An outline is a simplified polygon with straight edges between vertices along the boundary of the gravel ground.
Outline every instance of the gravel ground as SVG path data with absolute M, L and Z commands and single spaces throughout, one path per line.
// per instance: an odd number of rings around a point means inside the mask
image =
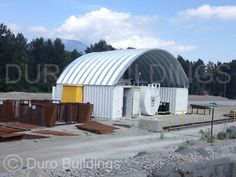
M 189 95 L 189 101 L 212 101 L 210 100 L 219 101 L 226 101 L 230 99 L 228 99 L 220 96 L 216 96 L 202 95 Z
M 236 105 L 236 100 L 224 98 L 225 97 L 215 96 L 209 96 L 205 95 L 203 96 L 193 95 L 189 95 L 188 101 L 189 105 L 191 104 L 195 104 L 204 105 L 208 106 L 210 102 L 214 101 L 215 102 L 220 106 L 226 107 L 233 106 L 235 107 Z
M 114 133 L 110 135 L 102 135 L 100 136 L 89 133 L 85 133 L 77 129 L 72 125 L 53 127 L 52 130 L 59 130 L 79 133 L 80 137 L 53 137 L 50 139 L 40 140 L 36 142 L 30 141 L 25 141 L 6 143 L 0 144 L 0 158 L 8 154 L 17 153 L 24 159 L 29 156 L 41 160 L 57 160 L 66 157 L 77 160 L 86 156 L 85 160 L 74 168 L 55 168 L 57 169 L 44 168 L 44 170 L 24 168 L 20 171 L 14 174 L 7 174 L 0 173 L 0 177 L 23 177 L 28 176 L 36 177 L 40 176 L 45 177 L 61 177 L 68 176 L 72 177 L 103 176 L 113 176 L 117 177 L 130 176 L 136 177 L 141 176 L 146 176 L 151 173 L 153 169 L 162 169 L 166 167 L 176 166 L 204 161 L 217 160 L 228 154 L 236 155 L 236 140 L 224 141 L 218 141 L 212 146 L 203 141 L 189 142 L 179 145 L 173 145 L 177 140 L 183 142 L 187 139 L 195 139 L 199 138 L 199 130 L 204 128 L 197 128 L 165 133 L 165 137 L 163 140 L 158 138 L 159 134 L 139 129 L 135 126 L 129 129 L 122 127 Z M 0 93 L 0 99 L 51 99 L 51 94 L 27 93 L 12 92 L 10 93 Z M 221 115 L 235 109 L 235 101 L 214 97 L 215 100 L 219 100 L 223 106 L 216 110 L 216 116 Z M 190 96 L 189 101 L 208 104 L 209 100 L 214 98 L 205 96 L 202 99 L 197 96 Z M 222 130 L 227 124 L 215 125 L 214 132 Z M 138 122 L 130 120 L 129 122 L 133 124 Z M 167 148 L 164 148 L 164 145 L 171 145 Z M 94 157 L 98 160 L 88 160 Z M 113 123 L 104 121 L 104 123 L 112 124 Z M 103 158 L 107 155 L 110 158 Z M 140 152 L 135 156 L 136 152 Z M 88 166 L 86 169 L 84 165 Z
M 59 168 L 61 169 L 31 170 L 27 169 L 20 171 L 14 175 L 19 176 L 28 174 L 31 176 L 42 176 L 53 177 L 58 176 L 62 177 L 66 176 L 73 177 L 100 177 L 127 176 L 132 176 L 129 174 L 140 174 L 144 176 L 151 174 L 154 169 L 159 169 L 167 167 L 184 165 L 187 164 L 204 161 L 219 159 L 221 155 L 210 148 L 197 147 L 184 143 L 179 147 L 171 148 L 165 152 L 148 152 L 144 151 L 139 153 L 132 158 L 124 159 L 102 160 L 86 160 L 83 165 L 71 169 Z
M 51 93 L 34 93 L 18 92 L 9 92 L 3 93 L 4 92 L 0 93 L 0 100 L 16 100 L 27 99 L 25 100 L 32 99 L 51 99 Z

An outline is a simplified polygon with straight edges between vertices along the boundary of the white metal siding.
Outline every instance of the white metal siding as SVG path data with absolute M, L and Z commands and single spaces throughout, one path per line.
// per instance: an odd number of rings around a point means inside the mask
M 116 86 L 115 88 L 114 86 L 113 93 L 113 99 L 112 110 L 112 114 L 111 118 L 114 120 L 119 119 L 117 118 L 122 118 L 123 108 L 123 96 L 124 92 L 123 94 L 124 90 L 122 89 L 125 89 L 121 86 Z
M 52 100 L 57 100 L 61 101 L 62 100 L 62 96 L 63 86 L 59 84 L 58 85 L 53 87 L 52 90 Z
M 56 100 L 56 99 L 57 95 L 56 97 L 57 93 L 57 88 L 58 87 L 54 86 L 52 88 L 52 100 Z
M 140 114 L 140 88 L 133 88 L 133 104 L 132 102 L 133 106 L 133 110 L 132 113 L 133 115 L 137 115 Z
M 187 113 L 188 105 L 188 89 L 184 88 L 177 88 L 176 99 L 176 114 L 180 114 Z
M 170 104 L 170 112 L 173 114 L 182 114 L 187 112 L 188 98 L 188 89 L 186 88 L 173 88 L 161 87 L 160 92 L 161 103 L 162 102 L 169 102 Z
M 110 86 L 84 86 L 83 95 L 83 102 L 89 102 L 93 104 L 94 105 L 93 116 L 99 118 L 114 119 L 119 118 L 120 114 L 122 118 L 122 107 L 121 109 L 121 113 L 119 113 L 120 109 L 119 108 L 120 103 L 119 99 L 123 98 L 123 95 L 119 95 L 124 92 L 123 91 L 119 91 L 122 87 L 121 88 Z
M 123 97 L 125 101 L 126 99 L 126 103 L 125 104 L 123 100 L 123 110 L 125 110 L 125 115 L 124 113 L 122 114 L 126 117 L 131 117 L 132 113 L 133 96 L 133 91 L 132 87 L 128 87 L 130 88 L 124 88 L 124 93 Z
M 175 111 L 176 97 L 176 89 L 174 88 L 169 88 L 161 87 L 160 90 L 160 98 L 161 102 L 168 102 L 170 105 L 170 112 L 173 114 L 175 114 L 176 109 Z

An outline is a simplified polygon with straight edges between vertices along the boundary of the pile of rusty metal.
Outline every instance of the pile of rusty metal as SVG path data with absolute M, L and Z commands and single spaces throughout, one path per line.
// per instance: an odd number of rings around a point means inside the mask
M 27 104 L 25 103 L 20 103 L 19 108 L 20 112 L 19 121 L 25 123 L 26 123 L 43 126 L 52 127 L 50 126 L 55 126 L 57 118 L 57 113 L 58 105 L 53 103 L 47 103 L 49 102 L 41 103 L 43 102 L 35 103 L 32 102 Z
M 14 140 L 27 139 L 32 139 L 46 138 L 48 137 L 44 136 L 29 134 L 25 133 L 25 131 L 28 131 L 34 128 L 36 128 L 39 126 L 29 125 L 31 124 L 17 123 L 3 123 L 5 124 L 0 124 L 0 142 L 2 142 Z
M 69 123 L 74 122 L 80 123 L 89 122 L 91 119 L 91 117 L 93 109 L 93 105 L 86 103 L 63 103 L 59 104 L 59 109 L 58 118 L 57 120 L 61 122 L 65 122 Z
M 9 128 L 16 129 L 18 131 L 29 131 L 36 128 L 39 128 L 39 126 L 30 124 L 15 122 L 11 122 L 9 123 L 4 123 L 0 124 L 0 126 Z
M 93 109 L 93 105 L 88 103 L 60 103 L 59 101 L 43 100 L 22 100 L 18 101 L 14 100 L 9 100 L 5 101 L 0 101 L 0 122 L 13 122 L 18 121 L 24 123 L 37 125 L 49 127 L 54 126 L 59 122 L 70 123 L 81 123 L 90 121 Z
M 105 134 L 112 133 L 115 129 L 119 129 L 118 128 L 111 126 L 107 125 L 94 121 L 89 121 L 91 122 L 87 122 L 80 125 L 76 125 L 77 128 L 83 130 L 88 131 L 94 133 L 101 134 Z
M 48 134 L 49 135 L 60 136 L 79 136 L 79 134 L 69 132 L 52 130 L 33 130 L 40 127 L 35 125 L 22 123 L 14 122 L 10 122 L 12 123 L 4 123 L 0 124 L 0 142 L 4 142 L 16 140 L 27 139 L 27 140 L 32 139 L 36 139 L 49 138 Z
M 17 112 L 15 112 L 17 104 L 15 101 L 5 100 L 7 101 L 0 101 L 0 121 L 3 122 L 9 122 L 16 121 L 16 115 L 15 113 Z
M 79 136 L 79 134 L 67 132 L 62 131 L 48 130 L 39 130 L 37 131 L 32 131 L 32 133 L 41 134 L 51 135 L 60 136 Z

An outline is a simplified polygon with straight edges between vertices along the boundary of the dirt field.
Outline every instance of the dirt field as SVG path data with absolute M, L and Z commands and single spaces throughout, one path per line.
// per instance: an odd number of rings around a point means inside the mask
M 0 99 L 5 100 L 9 99 L 10 100 L 19 100 L 24 99 L 22 100 L 27 99 L 25 100 L 30 99 L 51 99 L 51 93 L 33 93 L 17 92 L 9 92 L 5 93 L 0 93 Z
M 213 96 L 202 96 L 190 95 L 189 98 L 189 104 L 194 104 L 209 105 L 209 103 L 213 101 L 217 103 L 220 107 L 235 107 L 236 105 L 236 100 L 231 100 L 226 98 Z

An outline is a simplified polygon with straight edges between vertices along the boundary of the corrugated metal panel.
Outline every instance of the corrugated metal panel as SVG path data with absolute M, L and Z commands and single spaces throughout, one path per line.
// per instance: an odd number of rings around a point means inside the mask
M 140 88 L 138 87 L 134 88 L 133 89 L 133 101 L 132 105 L 133 103 L 133 107 L 132 114 L 135 115 L 139 115 L 140 113 Z
M 52 100 L 56 100 L 57 96 L 57 88 L 58 87 L 54 86 L 52 88 Z
M 176 114 L 183 114 L 187 113 L 188 105 L 188 89 L 186 88 L 177 88 L 176 99 Z
M 60 100 L 61 101 L 62 100 L 62 96 L 63 86 L 59 84 L 58 85 L 53 87 L 52 90 L 52 100 Z
M 173 88 L 161 87 L 160 92 L 161 102 L 169 102 L 170 104 L 170 112 L 173 114 L 182 114 L 187 112 L 188 98 L 188 89 L 186 88 Z
M 78 85 L 76 84 L 91 85 L 115 85 L 115 81 L 121 72 L 127 68 L 138 56 L 143 54 L 146 50 L 114 50 L 116 51 L 102 52 L 96 52 L 85 55 L 82 56 L 70 64 L 64 71 L 61 75 L 57 82 L 63 84 L 73 84 Z
M 176 88 L 169 88 L 161 87 L 160 90 L 160 98 L 161 102 L 166 102 L 170 103 L 170 112 L 173 114 L 175 114 L 176 109 L 175 111 L 176 97 Z
M 122 115 L 123 111 L 123 102 L 124 90 L 123 86 L 115 86 L 113 90 L 113 98 L 112 113 L 112 119 L 114 120 L 118 118 L 122 118 L 123 114 Z
M 151 78 L 145 78 L 150 77 L 150 73 L 151 66 L 155 66 L 159 64 L 163 68 L 165 73 L 163 74 L 161 69 L 154 67 L 153 71 L 154 80 L 160 80 L 161 78 L 165 78 L 161 85 L 165 86 L 178 87 L 186 87 L 188 84 L 187 78 L 182 68 L 178 62 L 171 54 L 166 51 L 158 49 L 135 49 L 131 50 L 120 50 L 101 52 L 96 52 L 81 56 L 70 64 L 63 72 L 59 78 L 56 84 L 77 85 L 108 85 L 113 86 L 117 84 L 122 77 L 125 72 L 136 60 L 140 67 L 141 72 L 146 81 L 153 83 Z
M 94 104 L 93 116 L 95 117 L 102 118 L 114 119 L 122 117 L 122 109 L 121 107 L 121 112 L 119 111 L 120 105 L 122 106 L 122 102 L 119 100 L 122 99 L 123 101 L 123 95 L 121 95 L 123 92 L 122 87 L 116 86 L 117 87 L 109 86 L 84 86 L 84 94 L 83 99 L 85 103 L 88 102 Z

